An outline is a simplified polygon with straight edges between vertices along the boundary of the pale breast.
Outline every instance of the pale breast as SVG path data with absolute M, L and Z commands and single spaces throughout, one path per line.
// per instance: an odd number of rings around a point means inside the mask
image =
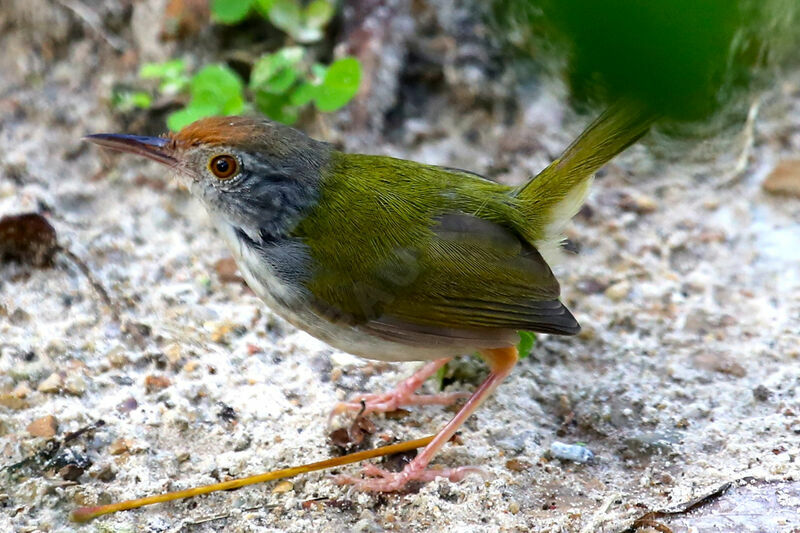
M 410 345 L 383 339 L 365 331 L 357 325 L 336 324 L 314 311 L 310 296 L 301 283 L 302 276 L 298 271 L 303 269 L 302 263 L 307 258 L 297 257 L 304 252 L 298 248 L 278 249 L 266 253 L 262 250 L 254 250 L 241 238 L 234 227 L 224 221 L 218 221 L 217 227 L 233 253 L 238 266 L 247 284 L 267 305 L 273 312 L 294 326 L 338 349 L 364 358 L 386 361 L 423 361 L 458 355 L 471 351 L 460 346 L 428 346 Z

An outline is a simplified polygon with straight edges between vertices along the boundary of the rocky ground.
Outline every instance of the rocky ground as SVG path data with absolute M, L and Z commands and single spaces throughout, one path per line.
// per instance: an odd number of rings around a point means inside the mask
M 602 170 L 588 203 L 568 230 L 573 253 L 557 269 L 565 299 L 585 328 L 578 338 L 540 337 L 531 355 L 462 430 L 460 442 L 445 449 L 437 461 L 445 465 L 476 464 L 493 476 L 488 481 L 473 476 L 460 483 L 433 482 L 405 495 L 374 496 L 333 485 L 326 472 L 105 517 L 86 527 L 68 523 L 67 514 L 76 506 L 149 495 L 331 457 L 327 416 L 334 403 L 356 392 L 386 390 L 418 366 L 370 363 L 335 351 L 275 318 L 229 269 L 227 251 L 196 202 L 166 179 L 157 165 L 106 153 L 82 143 L 81 135 L 101 131 L 152 132 L 151 123 L 109 111 L 111 85 L 134 80 L 139 60 L 169 57 L 175 48 L 153 46 L 152 18 L 161 2 L 98 3 L 97 13 L 80 2 L 5 1 L 0 16 L 0 216 L 39 211 L 52 223 L 61 246 L 50 269 L 8 261 L 0 265 L 0 466 L 0 531 L 417 531 L 450 528 L 462 531 L 619 531 L 669 526 L 675 531 L 799 531 L 800 518 L 800 162 L 800 74 L 796 71 L 754 102 L 750 121 L 723 143 L 669 144 L 669 158 L 658 134 Z M 517 83 L 507 72 L 491 73 L 494 50 L 459 36 L 471 18 L 443 3 L 416 14 L 399 10 L 389 19 L 416 39 L 384 38 L 371 94 L 341 114 L 308 124 L 308 131 L 349 148 L 471 169 L 516 184 L 547 164 L 590 120 L 568 109 L 564 88 L 553 82 Z M 374 417 L 373 444 L 433 434 L 453 413 L 431 406 L 396 417 Z M 450 369 L 449 390 L 473 390 L 487 373 L 475 359 L 465 358 Z M 584 443 L 596 456 L 590 464 L 562 460 L 548 453 L 553 442 Z M 120 314 L 117 319 L 65 249 L 82 261 Z M 683 509 L 700 498 L 693 511 L 672 515 L 647 513 Z M 702 500 L 730 482 L 735 484 L 716 499 Z

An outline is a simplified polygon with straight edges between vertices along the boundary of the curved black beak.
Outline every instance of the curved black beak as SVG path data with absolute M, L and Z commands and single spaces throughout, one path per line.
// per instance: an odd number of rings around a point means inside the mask
M 94 134 L 84 137 L 84 139 L 104 147 L 124 152 L 140 155 L 166 165 L 172 166 L 177 163 L 177 159 L 172 156 L 168 146 L 171 140 L 160 137 L 152 137 L 121 134 Z

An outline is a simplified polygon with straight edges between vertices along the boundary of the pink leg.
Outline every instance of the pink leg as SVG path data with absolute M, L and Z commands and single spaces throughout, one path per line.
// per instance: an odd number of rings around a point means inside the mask
M 371 464 L 364 469 L 365 478 L 343 475 L 334 478 L 340 484 L 353 484 L 362 491 L 390 492 L 400 490 L 410 481 L 429 481 L 437 477 L 445 477 L 452 481 L 461 481 L 467 474 L 481 471 L 473 467 L 463 467 L 451 469 L 426 469 L 433 458 L 464 422 L 510 373 L 518 358 L 516 347 L 484 350 L 480 353 L 488 362 L 492 370 L 490 374 L 451 421 L 446 425 L 415 459 L 399 473 L 387 472 Z
M 415 395 L 414 392 L 421 387 L 424 382 L 448 362 L 452 358 L 444 358 L 428 363 L 410 377 L 399 384 L 395 390 L 380 394 L 358 394 L 347 401 L 338 403 L 331 413 L 331 417 L 347 411 L 361 412 L 363 406 L 363 414 L 374 412 L 387 412 L 394 411 L 403 406 L 414 405 L 449 405 L 462 398 L 469 397 L 467 393 L 453 393 L 429 395 Z

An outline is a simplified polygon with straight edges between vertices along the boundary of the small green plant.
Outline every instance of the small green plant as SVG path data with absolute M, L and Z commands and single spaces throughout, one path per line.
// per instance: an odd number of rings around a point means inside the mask
M 536 341 L 536 337 L 535 333 L 527 331 L 519 331 L 518 334 L 520 338 L 517 348 L 520 359 L 527 358 L 530 354 L 534 346 Z
M 264 54 L 254 62 L 248 81 L 243 79 L 226 65 L 214 64 L 205 66 L 193 75 L 187 74 L 186 63 L 179 59 L 157 64 L 151 63 L 143 65 L 140 72 L 140 78 L 160 80 L 158 91 L 167 95 L 188 94 L 189 100 L 187 106 L 169 115 L 166 123 L 171 130 L 177 130 L 196 120 L 207 116 L 240 114 L 254 108 L 276 121 L 291 124 L 297 120 L 302 109 L 312 104 L 322 112 L 334 111 L 346 105 L 357 93 L 361 78 L 361 66 L 355 58 L 346 57 L 327 65 L 316 62 L 308 48 L 301 45 L 321 40 L 324 29 L 334 14 L 334 3 L 329 0 L 314 0 L 304 5 L 298 0 L 214 0 L 211 7 L 214 20 L 226 24 L 236 24 L 255 14 L 267 19 L 276 27 L 286 32 L 297 45 L 286 46 L 272 53 Z M 117 108 L 148 107 L 150 102 L 145 102 L 140 91 L 118 97 Z M 127 103 L 122 96 L 131 99 L 135 97 L 135 102 Z
M 324 28 L 330 21 L 334 13 L 334 3 L 329 0 L 313 0 L 303 7 L 298 0 L 214 0 L 211 7 L 212 14 L 216 20 L 226 24 L 235 24 L 244 20 L 254 11 L 266 18 L 276 27 L 282 30 L 292 37 L 296 42 L 305 43 L 316 42 L 322 38 Z
M 536 334 L 528 331 L 517 331 L 520 338 L 517 348 L 519 358 L 522 359 L 527 358 L 530 354 L 536 341 Z M 447 375 L 449 362 L 438 369 L 434 377 L 440 391 L 444 389 L 444 380 Z M 479 354 L 475 353 L 474 357 L 480 357 Z

